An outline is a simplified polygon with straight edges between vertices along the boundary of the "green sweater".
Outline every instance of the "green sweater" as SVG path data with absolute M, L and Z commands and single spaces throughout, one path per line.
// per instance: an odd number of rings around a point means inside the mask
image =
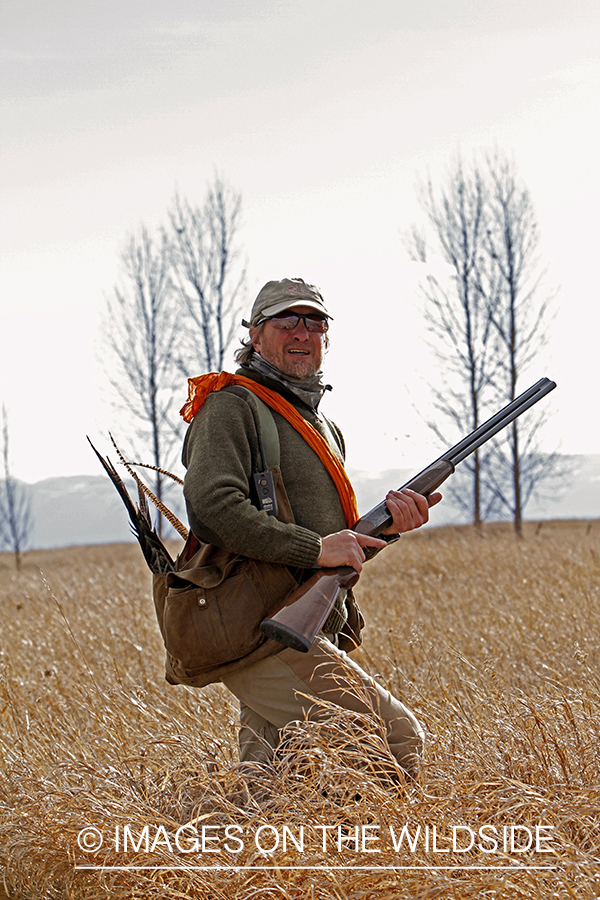
M 186 468 L 184 491 L 191 529 L 199 539 L 247 557 L 285 564 L 294 567 L 315 568 L 321 547 L 319 537 L 344 529 L 346 524 L 337 489 L 320 459 L 287 420 L 273 410 L 280 443 L 281 473 L 294 515 L 294 524 L 281 522 L 256 508 L 251 501 L 252 473 L 256 467 L 261 468 L 256 423 L 250 402 L 226 389 L 209 396 L 189 427 L 183 448 L 183 462 Z M 340 431 L 330 423 L 329 429 L 314 412 L 281 386 L 253 371 L 244 368 L 239 372 L 283 395 L 326 439 L 342 462 L 344 457 L 344 444 Z

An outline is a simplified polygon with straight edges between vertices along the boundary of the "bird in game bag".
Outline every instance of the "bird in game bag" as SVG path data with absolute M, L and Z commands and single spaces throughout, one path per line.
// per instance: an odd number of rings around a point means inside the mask
M 127 462 L 111 435 L 111 439 L 120 460 L 138 487 L 138 504 L 133 502 L 125 485 L 109 459 L 102 456 L 90 441 L 92 447 L 127 509 L 133 533 L 139 542 L 144 558 L 153 576 L 153 598 L 159 626 L 166 651 L 166 681 L 202 687 L 249 663 L 281 651 L 282 644 L 266 637 L 258 628 L 262 620 L 276 611 L 299 583 L 287 566 L 245 558 L 211 544 L 201 543 L 153 493 L 131 467 L 135 465 L 158 471 L 183 485 L 182 479 L 154 466 Z M 148 499 L 159 509 L 186 542 L 175 560 L 164 545 L 151 521 Z M 282 483 L 275 472 L 274 486 L 275 494 L 274 511 L 282 521 L 292 521 L 293 517 Z M 279 467 L 268 467 L 266 457 L 262 461 L 265 472 Z
M 147 564 L 152 573 L 159 574 L 177 570 L 177 565 L 159 537 L 151 521 L 148 503 L 148 497 L 186 541 L 188 534 L 187 529 L 142 481 L 132 467 L 134 465 L 152 469 L 171 478 L 182 485 L 182 479 L 160 468 L 139 463 L 128 463 L 119 449 L 112 435 L 109 435 L 121 462 L 138 486 L 138 505 L 134 504 L 122 480 L 109 459 L 101 456 L 88 437 L 88 441 L 118 492 L 128 512 L 132 530 L 138 541 Z

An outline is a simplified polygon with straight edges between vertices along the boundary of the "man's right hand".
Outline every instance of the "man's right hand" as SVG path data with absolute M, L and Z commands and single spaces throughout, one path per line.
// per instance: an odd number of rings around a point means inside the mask
M 361 548 L 365 547 L 374 547 L 382 549 L 386 546 L 386 541 L 365 535 L 346 529 L 322 538 L 322 548 L 317 563 L 321 567 L 333 567 L 346 565 L 350 566 L 360 573 L 366 556 Z

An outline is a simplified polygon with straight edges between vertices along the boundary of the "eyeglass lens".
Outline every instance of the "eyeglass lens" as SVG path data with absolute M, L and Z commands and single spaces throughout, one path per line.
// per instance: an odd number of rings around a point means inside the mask
M 270 320 L 276 328 L 288 330 L 294 330 L 298 325 L 300 320 L 302 320 L 307 331 L 312 332 L 325 333 L 328 329 L 328 319 L 317 315 L 309 315 L 294 314 L 292 315 L 284 315 L 271 317 Z

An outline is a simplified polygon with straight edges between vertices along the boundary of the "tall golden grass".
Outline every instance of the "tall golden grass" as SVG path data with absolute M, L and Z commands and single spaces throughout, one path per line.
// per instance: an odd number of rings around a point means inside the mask
M 237 761 L 235 704 L 222 685 L 196 690 L 167 686 L 163 679 L 163 652 L 150 597 L 150 579 L 136 545 L 113 545 L 28 553 L 18 575 L 8 555 L 0 557 L 1 650 L 0 672 L 0 889 L 10 898 L 289 898 L 590 898 L 600 896 L 600 696 L 598 674 L 600 658 L 600 522 L 528 523 L 524 541 L 516 540 L 509 526 L 487 526 L 481 537 L 462 527 L 433 528 L 404 538 L 367 565 L 359 586 L 359 598 L 368 622 L 361 662 L 415 711 L 428 730 L 421 782 L 396 787 L 377 778 L 376 768 L 390 762 L 378 722 L 333 713 L 328 724 L 291 727 L 276 767 L 253 774 L 251 795 Z M 405 824 L 414 846 L 393 847 Z M 537 824 L 542 843 L 523 850 Z M 204 853 L 191 842 L 205 827 Z M 495 850 L 480 832 L 499 837 Z M 477 840 L 465 851 L 472 831 Z M 502 843 L 512 833 L 517 844 Z M 452 848 L 453 825 L 459 842 Z

